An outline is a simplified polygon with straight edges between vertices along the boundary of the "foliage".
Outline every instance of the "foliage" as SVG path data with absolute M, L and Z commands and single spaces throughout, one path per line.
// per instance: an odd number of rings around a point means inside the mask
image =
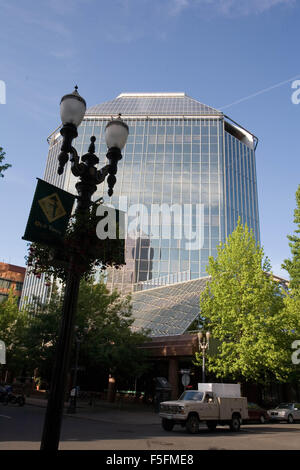
M 294 325 L 296 325 L 295 330 L 295 336 L 298 332 L 298 337 L 294 338 L 300 340 L 300 186 L 299 184 L 296 194 L 296 208 L 294 211 L 294 222 L 297 226 L 293 235 L 288 235 L 289 243 L 291 250 L 291 258 L 284 260 L 282 268 L 288 271 L 290 279 L 289 286 L 289 295 L 284 299 L 285 307 L 285 312 L 288 317 L 292 319 Z M 295 381 L 299 381 L 300 375 L 300 368 L 295 365 L 292 375 L 292 379 Z
M 82 345 L 82 353 L 86 358 L 88 363 L 92 366 L 98 365 L 109 371 L 118 379 L 141 375 L 145 369 L 145 354 L 137 348 L 146 341 L 146 332 L 133 332 L 130 328 L 133 322 L 131 310 L 130 297 L 123 298 L 115 291 L 110 294 L 103 282 L 95 283 L 91 280 L 81 282 L 77 312 L 76 322 L 80 331 L 88 330 Z
M 13 294 L 13 289 L 11 289 L 7 299 L 0 304 L 0 339 L 6 344 L 6 364 L 4 368 L 15 371 L 16 375 L 21 373 L 26 364 L 26 359 L 24 355 L 23 333 L 27 320 L 26 312 L 18 310 L 18 298 Z
M 284 308 L 284 294 L 279 285 L 272 277 L 269 261 L 264 259 L 263 249 L 257 244 L 252 233 L 239 222 L 235 230 L 227 239 L 226 243 L 219 245 L 217 258 L 209 258 L 208 274 L 212 277 L 200 298 L 201 314 L 201 321 L 203 328 L 211 331 L 214 342 L 218 345 L 216 354 L 208 356 L 208 369 L 218 377 L 224 379 L 254 381 L 265 383 L 275 378 L 280 381 L 286 380 L 292 370 L 290 345 L 295 337 L 296 321 Z M 197 361 L 201 360 L 198 354 Z
M 28 320 L 23 333 L 23 339 L 26 361 L 26 369 L 32 374 L 33 369 L 38 368 L 39 374 L 50 379 L 53 364 L 56 345 L 58 337 L 58 332 L 60 323 L 62 306 L 62 298 L 55 284 L 54 285 L 49 303 L 44 304 L 40 304 L 36 302 L 30 306 L 26 306 L 27 316 Z
M 130 328 L 132 323 L 130 298 L 123 299 L 117 292 L 109 293 L 103 281 L 95 283 L 93 278 L 81 281 L 76 314 L 76 325 L 78 329 L 77 334 L 83 334 L 80 349 L 80 362 L 87 368 L 96 366 L 99 370 L 110 371 L 118 378 L 141 374 L 145 368 L 145 356 L 138 348 L 145 340 L 145 334 L 132 332 Z M 26 333 L 26 344 L 28 365 L 31 369 L 38 368 L 40 376 L 50 380 L 56 342 L 57 342 L 62 303 L 63 299 L 56 288 L 49 303 L 36 311 L 32 311 L 31 320 Z
M 3 172 L 4 171 L 11 167 L 11 164 L 2 164 L 4 159 L 5 159 L 5 152 L 4 152 L 2 147 L 0 147 L 0 177 L 4 177 Z
M 53 276 L 64 281 L 66 280 L 68 271 L 71 264 L 71 269 L 78 271 L 86 280 L 95 273 L 97 268 L 103 271 L 109 266 L 113 266 L 116 268 L 125 263 L 124 256 L 124 240 L 120 239 L 112 240 L 108 239 L 102 240 L 97 237 L 96 232 L 96 228 L 99 217 L 96 216 L 97 205 L 93 204 L 91 210 L 84 213 L 76 213 L 71 217 L 67 231 L 61 245 L 50 247 L 44 244 L 38 243 L 29 244 L 28 253 L 26 260 L 29 272 L 34 274 L 40 278 L 43 272 L 48 280 Z M 117 225 L 117 234 L 118 232 L 118 223 Z
M 288 271 L 290 278 L 290 288 L 292 291 L 300 288 L 300 186 L 299 184 L 296 194 L 296 203 L 297 207 L 294 211 L 294 223 L 298 226 L 295 230 L 294 235 L 288 235 L 287 237 L 290 242 L 289 245 L 291 249 L 292 258 L 284 260 L 282 268 Z

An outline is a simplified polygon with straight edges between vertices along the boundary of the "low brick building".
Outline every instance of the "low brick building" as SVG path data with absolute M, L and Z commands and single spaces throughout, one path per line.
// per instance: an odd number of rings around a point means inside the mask
M 8 296 L 10 289 L 13 289 L 14 294 L 20 299 L 22 291 L 25 274 L 26 269 L 23 267 L 5 263 L 0 262 L 0 303 L 4 301 Z

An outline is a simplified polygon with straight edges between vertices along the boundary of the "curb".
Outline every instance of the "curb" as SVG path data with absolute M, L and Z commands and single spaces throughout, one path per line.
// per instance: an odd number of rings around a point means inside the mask
M 86 407 L 77 407 L 79 413 L 68 413 L 67 411 L 68 403 L 65 403 L 65 407 L 63 412 L 63 416 L 72 418 L 83 419 L 94 421 L 98 421 L 104 423 L 116 424 L 120 424 L 120 422 L 127 423 L 128 425 L 135 424 L 160 425 L 160 420 L 157 413 L 153 414 L 149 411 L 143 412 L 141 409 L 140 413 L 136 410 L 133 411 L 134 414 L 131 414 L 132 410 L 124 410 L 108 408 L 104 408 L 104 411 L 100 410 L 94 411 L 94 417 L 92 412 L 88 410 L 86 414 L 82 410 Z M 36 400 L 33 403 L 29 398 L 29 401 L 25 401 L 25 405 L 33 406 L 41 408 L 46 408 L 48 402 L 44 401 Z M 109 413 L 112 410 L 119 415 L 109 418 Z M 122 417 L 124 418 L 128 417 L 128 421 L 120 420 L 123 412 L 128 414 Z M 102 411 L 102 415 L 100 416 L 101 411 Z

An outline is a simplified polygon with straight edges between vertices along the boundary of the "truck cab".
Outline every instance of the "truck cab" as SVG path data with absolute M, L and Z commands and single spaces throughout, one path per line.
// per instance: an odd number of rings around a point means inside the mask
M 165 401 L 160 404 L 160 412 L 159 414 L 162 419 L 162 426 L 164 430 L 171 431 L 176 424 L 186 428 L 188 432 L 193 434 L 198 432 L 200 422 L 205 422 L 209 430 L 215 430 L 217 425 L 229 425 L 230 429 L 235 432 L 239 431 L 242 420 L 248 418 L 247 398 L 240 396 L 240 392 L 239 385 L 233 384 L 198 384 L 198 390 L 189 390 L 184 392 L 177 401 Z

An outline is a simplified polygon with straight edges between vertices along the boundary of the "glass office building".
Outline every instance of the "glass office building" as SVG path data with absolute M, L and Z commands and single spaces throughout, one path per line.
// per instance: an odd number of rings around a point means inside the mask
M 120 270 L 109 270 L 107 282 L 110 287 L 116 287 L 123 291 L 141 290 L 207 276 L 206 269 L 209 256 L 216 256 L 216 246 L 233 231 L 239 217 L 253 230 L 255 237 L 259 242 L 259 224 L 255 159 L 256 137 L 219 111 L 201 103 L 183 93 L 122 93 L 115 99 L 89 108 L 82 123 L 78 129 L 78 136 L 74 145 L 80 155 L 86 154 L 92 134 L 96 137 L 96 153 L 100 159 L 100 167 L 106 164 L 105 126 L 110 119 L 121 113 L 129 128 L 129 137 L 118 166 L 117 181 L 112 198 L 107 197 L 107 184 L 100 185 L 94 201 L 103 195 L 105 202 L 128 212 L 128 237 L 126 243 L 126 266 Z M 49 136 L 49 152 L 45 174 L 45 180 L 75 194 L 75 179 L 70 170 L 69 163 L 62 177 L 57 175 L 57 157 L 60 151 L 61 136 L 58 129 Z

